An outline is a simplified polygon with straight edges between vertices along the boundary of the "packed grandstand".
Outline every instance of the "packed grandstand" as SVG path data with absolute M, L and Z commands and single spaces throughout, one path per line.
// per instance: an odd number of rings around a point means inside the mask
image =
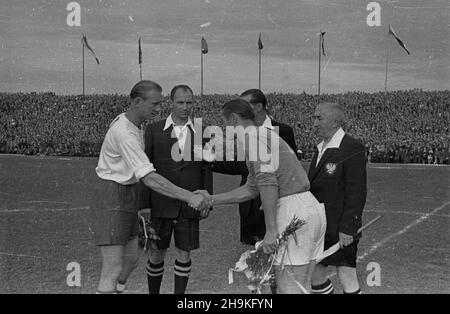
M 381 93 L 350 92 L 342 94 L 326 94 L 319 97 L 306 94 L 268 94 L 269 112 L 273 119 L 288 124 L 294 128 L 300 158 L 306 160 L 310 159 L 319 139 L 314 133 L 312 117 L 315 105 L 320 101 L 336 101 L 344 106 L 346 113 L 345 131 L 359 139 L 366 146 L 369 162 L 397 163 L 450 164 L 450 139 L 449 135 L 450 107 L 449 103 L 450 91 L 425 91 L 415 90 L 390 92 L 386 95 Z M 103 138 L 112 119 L 127 107 L 129 98 L 125 95 L 94 95 L 80 96 L 58 95 L 51 93 L 0 93 L 0 153 L 35 155 L 79 156 L 98 156 Z M 221 125 L 220 113 L 222 104 L 236 96 L 230 95 L 205 95 L 201 97 L 197 96 L 193 116 L 202 118 L 205 125 Z M 163 109 L 155 119 L 164 119 L 169 111 L 167 97 Z

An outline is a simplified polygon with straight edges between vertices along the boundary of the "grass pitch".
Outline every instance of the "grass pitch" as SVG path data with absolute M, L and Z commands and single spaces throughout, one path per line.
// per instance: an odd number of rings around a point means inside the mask
M 98 282 L 101 264 L 99 251 L 93 244 L 90 226 L 90 201 L 96 158 L 29 157 L 14 155 L 0 155 L 0 293 L 94 293 Z M 359 246 L 359 258 L 358 271 L 363 293 L 450 293 L 449 237 L 450 233 L 450 167 L 440 166 L 371 164 L 368 170 L 368 198 L 363 218 L 365 222 L 382 213 L 383 218 L 364 233 Z M 233 267 L 242 252 L 250 248 L 239 243 L 239 219 L 237 205 L 215 207 L 209 218 L 201 222 L 201 248 L 192 254 L 193 268 L 186 293 L 248 293 L 243 276 L 236 275 L 236 284 L 228 285 L 228 268 Z M 128 283 L 128 293 L 147 293 L 145 269 L 146 258 L 142 256 L 139 267 L 131 276 Z M 240 177 L 215 174 L 214 180 L 216 192 L 230 190 L 239 184 Z M 173 251 L 169 250 L 161 293 L 173 293 Z M 81 287 L 68 287 L 66 280 L 68 274 L 67 265 L 75 261 L 81 265 Z M 367 278 L 373 269 L 367 269 L 373 261 L 380 266 L 381 286 L 368 286 Z M 342 291 L 336 279 L 335 273 L 330 268 L 330 274 L 338 292 Z

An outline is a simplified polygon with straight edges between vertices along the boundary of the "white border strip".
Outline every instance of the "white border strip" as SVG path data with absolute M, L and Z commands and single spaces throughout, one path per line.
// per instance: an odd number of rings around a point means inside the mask
M 427 214 L 434 217 L 441 217 L 450 218 L 450 214 L 436 214 L 420 212 L 408 211 L 404 210 L 400 211 L 377 210 L 364 210 L 364 213 L 376 213 L 385 215 L 392 214 L 405 215 L 420 216 L 427 215 Z
M 382 240 L 375 244 L 366 252 L 362 255 L 358 257 L 357 261 L 361 261 L 362 260 L 382 246 L 384 245 L 391 240 L 403 234 L 413 227 L 418 225 L 427 219 L 431 216 L 435 214 L 449 205 L 450 205 L 450 202 L 447 202 L 442 205 L 436 208 L 429 213 L 423 215 L 402 229 L 395 233 L 388 236 Z
M 386 237 L 372 246 L 369 250 L 362 255 L 358 256 L 357 263 L 361 261 L 391 240 L 403 234 L 413 227 L 418 225 L 433 215 L 434 215 L 439 211 L 450 205 L 450 202 L 447 202 L 442 205 L 434 209 L 430 212 L 423 215 L 402 229 L 397 232 Z M 338 274 L 334 270 L 327 278 L 332 278 Z
M 16 254 L 12 253 L 0 252 L 0 256 L 5 256 L 22 257 L 26 257 L 31 258 L 29 257 L 33 258 L 42 259 L 44 258 L 40 256 L 27 255 L 23 254 Z
M 0 214 L 16 213 L 29 212 L 37 212 L 35 213 L 44 212 L 59 212 L 72 211 L 87 210 L 91 208 L 88 206 L 83 206 L 83 207 L 63 208 L 58 208 L 42 209 L 32 208 L 18 209 L 4 210 L 0 210 Z

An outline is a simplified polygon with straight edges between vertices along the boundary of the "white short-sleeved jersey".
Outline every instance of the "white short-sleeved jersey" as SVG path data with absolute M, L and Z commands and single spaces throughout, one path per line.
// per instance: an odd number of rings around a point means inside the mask
M 122 113 L 113 120 L 103 142 L 96 171 L 97 174 L 101 179 L 114 181 L 120 184 L 125 185 L 134 184 L 151 172 L 156 171 L 153 165 L 149 160 L 144 151 L 143 131 L 135 125 Z

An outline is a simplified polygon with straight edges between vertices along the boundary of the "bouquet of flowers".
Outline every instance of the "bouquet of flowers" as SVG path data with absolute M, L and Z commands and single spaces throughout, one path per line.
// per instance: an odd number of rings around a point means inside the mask
M 276 250 L 270 254 L 265 254 L 261 247 L 262 241 L 256 243 L 255 250 L 249 250 L 243 253 L 233 269 L 229 269 L 229 284 L 234 283 L 233 272 L 243 272 L 248 280 L 248 288 L 252 291 L 256 291 L 256 293 L 261 294 L 263 289 L 270 286 L 274 279 L 273 265 L 276 256 L 285 243 L 287 242 L 289 237 L 293 236 L 297 244 L 297 240 L 295 232 L 303 226 L 306 222 L 295 216 L 290 223 L 280 235 L 278 236 L 276 244 Z M 282 257 L 282 262 L 287 249 L 285 246 Z

